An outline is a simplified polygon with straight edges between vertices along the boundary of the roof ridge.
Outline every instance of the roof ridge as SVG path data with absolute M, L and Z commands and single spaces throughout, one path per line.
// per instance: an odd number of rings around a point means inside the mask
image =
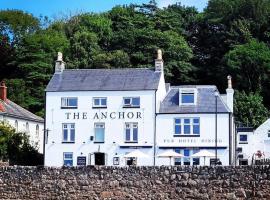
M 81 69 L 64 69 L 64 71 L 77 71 L 82 70 L 82 71 L 86 70 L 84 71 L 91 70 L 134 70 L 132 69 L 139 70 L 143 69 L 146 70 L 152 70 L 155 68 L 147 68 L 145 67 L 141 68 L 137 67 L 139 68 L 109 68 L 111 69 L 105 68 L 89 68 L 85 69 L 87 68 Z
M 0 104 L 2 104 L 4 106 L 5 110 L 5 114 L 10 115 L 16 116 L 22 118 L 22 117 L 26 118 L 30 120 L 41 120 L 39 121 L 45 120 L 42 117 L 38 116 L 35 114 L 26 109 L 12 101 L 8 99 L 6 100 L 8 101 L 4 102 L 1 100 L 0 99 Z M 13 109 L 14 109 L 19 113 L 13 113 L 9 112 L 9 111 L 3 104 L 3 103 L 7 105 L 5 106 L 13 107 Z M 23 113 L 21 112 L 25 112 L 25 114 Z

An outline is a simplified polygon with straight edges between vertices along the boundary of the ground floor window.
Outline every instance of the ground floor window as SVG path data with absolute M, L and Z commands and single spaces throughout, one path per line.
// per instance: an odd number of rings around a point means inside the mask
M 64 152 L 63 154 L 64 166 L 73 166 L 73 153 L 71 152 Z
M 188 148 L 182 149 L 176 148 L 175 151 L 176 152 L 181 154 L 185 156 L 182 158 L 175 158 L 175 163 L 173 164 L 178 165 L 200 165 L 200 158 L 195 158 L 191 157 L 191 156 L 199 151 L 199 149 L 197 148 Z

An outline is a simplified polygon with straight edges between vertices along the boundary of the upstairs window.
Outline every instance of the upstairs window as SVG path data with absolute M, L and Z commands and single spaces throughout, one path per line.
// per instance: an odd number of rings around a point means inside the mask
M 270 138 L 270 130 L 268 130 L 268 138 Z
M 179 105 L 196 105 L 197 94 L 197 90 L 196 88 L 192 88 L 188 89 L 180 88 L 179 91 Z
M 39 138 L 39 125 L 36 125 L 36 137 Z
M 30 133 L 29 124 L 30 123 L 26 122 L 26 133 Z
M 138 142 L 138 123 L 126 123 L 125 126 L 125 141 L 128 142 L 134 142 L 134 143 Z
M 247 143 L 248 142 L 247 139 L 248 139 L 246 134 L 244 135 L 239 135 L 239 142 L 242 143 Z
M 191 132 L 191 122 L 190 124 L 191 120 L 189 119 L 184 119 L 184 134 L 190 134 Z
M 64 124 L 63 125 L 63 138 L 62 142 L 65 143 L 74 143 L 75 141 L 75 124 L 73 123 L 66 124 L 68 123 Z
M 19 121 L 15 120 L 15 129 L 17 133 L 18 131 L 18 122 Z
M 78 99 L 75 97 L 64 97 L 62 98 L 61 99 L 61 108 L 77 108 L 78 104 Z
M 174 134 L 177 138 L 177 136 L 186 135 L 200 135 L 200 118 L 175 118 L 174 121 Z
M 106 108 L 107 106 L 107 98 L 105 97 L 94 97 L 93 100 L 93 107 L 96 108 Z
M 182 93 L 181 95 L 182 99 L 181 97 L 181 103 L 184 104 L 194 104 L 194 93 Z
M 103 123 L 96 123 L 94 124 L 95 128 L 95 142 L 98 143 L 104 143 L 105 129 L 105 124 Z
M 140 107 L 140 97 L 124 97 L 123 102 L 123 107 Z

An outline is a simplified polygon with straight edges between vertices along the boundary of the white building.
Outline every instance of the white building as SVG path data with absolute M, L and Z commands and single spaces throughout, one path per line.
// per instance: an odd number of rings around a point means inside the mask
M 70 70 L 66 69 L 60 52 L 56 61 L 55 72 L 46 89 L 46 109 L 45 162 L 45 166 L 80 165 L 118 165 L 123 166 L 128 164 L 132 158 L 126 160 L 123 156 L 137 148 L 150 158 L 137 158 L 137 165 L 168 165 L 168 158 L 158 158 L 157 155 L 167 149 L 173 149 L 186 155 L 185 160 L 176 160 L 176 164 L 197 164 L 190 161 L 186 162 L 191 154 L 200 149 L 207 149 L 211 151 L 215 150 L 215 116 L 217 116 L 217 145 L 218 157 L 224 165 L 228 165 L 232 159 L 233 145 L 232 120 L 233 90 L 229 84 L 228 97 L 225 102 L 218 92 L 215 97 L 216 86 L 189 86 L 171 87 L 165 84 L 162 55 L 159 51 L 154 70 L 141 68 L 137 69 L 80 69 Z M 215 100 L 217 100 L 217 113 L 215 109 Z
M 38 147 L 38 151 L 43 154 L 43 138 L 44 122 L 43 118 L 40 117 L 32 113 L 13 102 L 8 99 L 7 96 L 7 88 L 4 81 L 3 80 L 0 84 L 0 121 L 4 121 L 14 127 L 17 132 L 25 132 L 29 135 L 31 144 Z
M 250 164 L 255 164 L 255 160 L 266 159 L 270 159 L 270 119 L 268 119 L 256 129 L 254 130 L 251 128 L 238 128 L 237 135 L 237 144 L 238 160 L 237 164 L 241 165 Z

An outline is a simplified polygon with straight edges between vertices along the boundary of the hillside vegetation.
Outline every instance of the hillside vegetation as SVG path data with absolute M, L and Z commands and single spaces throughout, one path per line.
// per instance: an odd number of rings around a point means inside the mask
M 0 79 L 5 79 L 9 88 L 9 98 L 38 115 L 43 116 L 44 112 L 44 90 L 54 71 L 54 63 L 58 51 L 63 52 L 67 68 L 118 68 L 153 67 L 157 49 L 162 48 L 164 55 L 166 81 L 174 85 L 185 84 L 216 84 L 222 93 L 227 87 L 226 75 L 232 75 L 234 87 L 237 91 L 236 96 L 236 116 L 238 121 L 252 125 L 257 126 L 268 117 L 270 105 L 269 99 L 270 95 L 270 0 L 210 0 L 208 6 L 203 12 L 198 12 L 194 7 L 186 7 L 179 4 L 175 4 L 163 9 L 158 8 L 155 1 L 151 0 L 148 4 L 119 6 L 115 7 L 109 11 L 100 14 L 90 13 L 83 13 L 67 17 L 60 17 L 56 20 L 50 21 L 47 17 L 37 18 L 28 13 L 17 10 L 0 10 Z

